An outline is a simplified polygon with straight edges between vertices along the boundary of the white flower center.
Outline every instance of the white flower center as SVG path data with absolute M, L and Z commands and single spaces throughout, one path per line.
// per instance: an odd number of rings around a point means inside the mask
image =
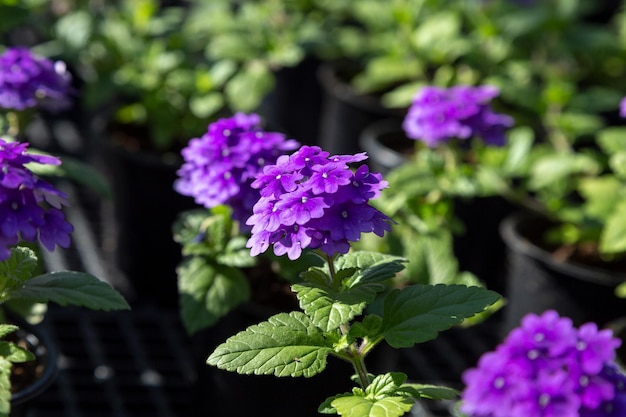
M 549 394 L 544 393 L 542 394 L 541 394 L 538 401 L 540 406 L 540 407 L 545 408 L 550 402 L 551 398 Z

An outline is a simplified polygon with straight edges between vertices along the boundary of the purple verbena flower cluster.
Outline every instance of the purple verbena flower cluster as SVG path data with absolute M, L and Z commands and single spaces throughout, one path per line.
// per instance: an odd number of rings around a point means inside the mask
M 260 190 L 261 197 L 254 207 L 254 214 L 246 221 L 252 228 L 252 234 L 247 244 L 253 257 L 266 251 L 272 244 L 276 255 L 288 254 L 289 259 L 297 259 L 304 248 L 319 249 L 330 256 L 348 253 L 350 241 L 359 241 L 361 233 L 372 232 L 380 236 L 390 229 L 391 219 L 370 205 L 369 200 L 377 198 L 388 185 L 379 173 L 371 173 L 365 164 L 352 171 L 348 164 L 360 162 L 368 157 L 364 154 L 333 156 L 316 146 L 304 146 L 290 156 L 284 155 L 279 157 L 275 165 L 266 165 L 251 186 Z
M 10 246 L 17 244 L 20 238 L 29 241 L 36 241 L 38 237 L 44 247 L 51 251 L 58 245 L 62 247 L 68 247 L 70 243 L 69 235 L 73 230 L 73 226 L 67 222 L 61 209 L 63 205 L 67 205 L 67 195 L 36 176 L 23 165 L 33 163 L 52 165 L 60 165 L 60 160 L 53 156 L 29 154 L 27 150 L 28 144 L 16 142 L 7 142 L 0 137 L 0 261 L 7 259 L 10 255 Z
M 64 63 L 60 61 L 54 62 L 48 59 L 34 54 L 26 48 L 16 47 L 18 48 L 8 48 L 0 57 L 0 107 L 7 109 L 18 110 L 40 106 L 52 110 L 62 110 L 70 105 L 69 96 L 71 89 L 71 77 Z
M 466 387 L 462 394 L 461 411 L 472 417 L 587 417 L 626 416 L 626 376 L 620 372 L 614 362 L 616 348 L 622 343 L 609 330 L 599 330 L 595 323 L 586 323 L 576 329 L 569 318 L 561 317 L 552 309 L 540 315 L 530 314 L 524 317 L 520 326 L 512 331 L 501 345 L 481 357 L 476 368 L 469 369 L 462 375 Z
M 194 197 L 196 203 L 210 209 L 219 205 L 229 205 L 233 211 L 233 217 L 243 225 L 252 212 L 252 208 L 259 198 L 259 191 L 250 187 L 256 175 L 264 165 L 273 164 L 279 156 L 300 147 L 299 143 L 291 139 L 287 140 L 283 134 L 274 132 L 267 132 L 262 129 L 260 116 L 253 114 L 236 113 L 233 117 L 220 119 L 208 126 L 208 131 L 200 138 L 193 138 L 181 152 L 185 162 L 178 171 L 179 178 L 174 183 L 175 190 L 180 194 Z
M 626 97 L 625 97 L 621 99 L 620 104 L 620 109 L 619 113 L 620 117 L 625 118 L 626 118 Z
M 429 147 L 435 147 L 439 144 L 454 139 L 466 140 L 472 137 L 480 137 L 487 144 L 497 146 L 503 145 L 505 141 L 505 129 L 513 125 L 513 120 L 510 116 L 494 113 L 489 104 L 491 100 L 499 94 L 499 90 L 492 86 L 480 86 L 476 87 L 459 85 L 446 89 L 433 86 L 422 87 L 415 96 L 403 122 L 403 129 L 409 138 L 422 141 Z

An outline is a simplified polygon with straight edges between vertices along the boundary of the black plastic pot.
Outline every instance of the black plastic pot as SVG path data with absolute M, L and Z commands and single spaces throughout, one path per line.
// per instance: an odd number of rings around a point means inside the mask
M 38 368 L 42 369 L 41 373 L 33 383 L 13 393 L 11 399 L 11 416 L 27 416 L 30 405 L 54 382 L 57 375 L 58 369 L 57 363 L 58 355 L 58 351 L 55 343 L 45 330 L 25 323 L 19 323 L 20 329 L 16 332 L 16 336 L 25 341 L 29 349 L 36 357 L 35 362 Z
M 399 120 L 395 119 L 382 119 L 367 126 L 361 133 L 359 139 L 360 148 L 368 154 L 368 164 L 372 171 L 379 172 L 385 174 L 391 170 L 400 166 L 408 161 L 415 148 L 415 141 L 408 138 L 403 131 Z
M 505 294 L 507 301 L 504 311 L 503 331 L 507 332 L 518 325 L 527 312 L 539 314 L 549 309 L 554 309 L 560 314 L 571 318 L 576 325 L 592 321 L 602 326 L 626 314 L 626 300 L 617 297 L 614 293 L 616 287 L 626 279 L 626 273 L 611 271 L 576 263 L 557 261 L 551 253 L 536 244 L 537 238 L 549 225 L 546 220 L 536 216 L 520 213 L 509 217 L 502 222 L 501 233 L 507 247 L 508 257 L 507 288 Z
M 173 240 L 171 227 L 179 213 L 197 207 L 192 198 L 180 195 L 173 188 L 177 170 L 183 162 L 180 156 L 172 153 L 164 156 L 140 151 L 132 151 L 103 138 L 100 155 L 103 167 L 110 181 L 113 194 L 115 248 L 112 251 L 115 265 L 124 275 L 134 290 L 132 294 L 124 294 L 132 301 L 136 300 L 153 302 L 166 307 L 176 307 L 178 301 L 176 267 L 182 259 L 180 245 Z
M 318 141 L 322 98 L 322 90 L 318 80 L 317 73 L 320 61 L 308 57 L 295 67 L 282 68 L 275 72 L 275 85 L 262 104 L 260 112 L 271 125 L 291 138 L 298 140 L 301 144 L 316 145 Z
M 362 151 L 359 145 L 359 137 L 362 131 L 370 124 L 380 119 L 393 118 L 401 119 L 402 115 L 400 111 L 383 107 L 377 96 L 360 94 L 339 76 L 336 68 L 329 64 L 322 64 L 319 69 L 318 75 L 323 91 L 323 96 L 320 120 L 320 136 L 318 142 L 321 147 L 332 154 L 351 154 Z

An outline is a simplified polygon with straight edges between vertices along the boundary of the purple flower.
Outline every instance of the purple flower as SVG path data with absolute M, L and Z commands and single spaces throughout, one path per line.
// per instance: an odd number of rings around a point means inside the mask
M 253 208 L 253 214 L 246 223 L 252 227 L 252 235 L 247 244 L 253 256 L 266 251 L 272 244 L 276 255 L 287 254 L 290 259 L 297 259 L 305 248 L 319 249 L 330 256 L 339 253 L 347 253 L 350 247 L 349 242 L 359 241 L 361 233 L 372 232 L 380 236 L 390 229 L 391 219 L 368 204 L 369 200 L 378 197 L 382 189 L 388 186 L 380 174 L 370 172 L 365 164 L 354 171 L 347 165 L 367 159 L 366 154 L 332 156 L 318 147 L 304 146 L 290 156 L 281 156 L 274 165 L 265 166 L 251 185 L 260 190 L 260 198 Z
M 73 230 L 72 225 L 67 222 L 61 210 L 63 205 L 67 205 L 67 196 L 48 183 L 37 177 L 23 165 L 30 163 L 35 163 L 51 165 L 60 165 L 60 159 L 50 156 L 27 154 L 27 143 L 7 142 L 0 138 L 0 215 L 0 261 L 7 259 L 10 255 L 10 246 L 17 244 L 20 239 L 31 241 L 39 240 L 49 251 L 54 250 L 55 246 L 68 247 L 70 242 L 69 235 Z
M 194 197 L 196 203 L 208 208 L 224 204 L 233 208 L 233 217 L 243 224 L 252 212 L 252 208 L 259 197 L 259 191 L 250 187 L 256 175 L 264 166 L 274 164 L 280 156 L 295 149 L 300 145 L 294 140 L 286 140 L 282 134 L 262 130 L 260 116 L 253 114 L 236 113 L 233 117 L 221 119 L 209 125 L 208 130 L 202 137 L 192 139 L 187 147 L 182 150 L 182 155 L 185 161 L 178 173 L 179 177 L 173 186 L 180 194 Z M 296 180 L 285 177 L 281 180 L 273 179 L 288 188 L 290 183 Z
M 624 97 L 620 102 L 620 111 L 619 113 L 621 118 L 626 118 L 626 97 Z
M 455 139 L 467 140 L 472 137 L 480 137 L 487 144 L 497 146 L 503 145 L 505 140 L 504 132 L 506 128 L 512 126 L 514 120 L 507 115 L 497 114 L 493 112 L 489 105 L 490 101 L 499 94 L 498 88 L 491 86 L 455 86 L 447 89 L 431 86 L 427 86 L 420 89 L 413 99 L 412 104 L 403 122 L 403 129 L 409 138 L 422 141 L 430 147 L 435 147 L 440 143 Z
M 615 350 L 621 344 L 609 330 L 599 330 L 595 324 L 589 322 L 575 329 L 571 320 L 549 310 L 540 315 L 529 314 L 522 321 L 521 326 L 513 330 L 495 350 L 484 354 L 479 361 L 477 367 L 466 370 L 462 376 L 466 386 L 462 394 L 461 411 L 472 417 L 517 417 L 527 416 L 550 417 L 586 417 L 622 415 L 607 413 L 626 409 L 626 376 L 620 373 L 614 364 Z
M 64 63 L 60 61 L 54 62 L 48 59 L 34 54 L 25 48 L 19 47 L 15 48 L 8 48 L 0 57 L 0 106 L 6 109 L 21 110 L 39 105 L 50 110 L 61 110 L 68 107 L 70 103 L 68 96 L 71 90 L 71 77 Z

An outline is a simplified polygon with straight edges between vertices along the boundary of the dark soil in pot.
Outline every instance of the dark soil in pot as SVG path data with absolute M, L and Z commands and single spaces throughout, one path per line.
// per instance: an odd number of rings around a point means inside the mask
M 35 356 L 35 360 L 13 365 L 11 373 L 11 386 L 12 390 L 11 405 L 12 410 L 11 416 L 27 415 L 29 402 L 33 401 L 49 387 L 54 381 L 58 372 L 57 363 L 58 352 L 53 340 L 42 329 L 24 324 L 19 324 L 21 329 L 5 338 L 32 352 Z

